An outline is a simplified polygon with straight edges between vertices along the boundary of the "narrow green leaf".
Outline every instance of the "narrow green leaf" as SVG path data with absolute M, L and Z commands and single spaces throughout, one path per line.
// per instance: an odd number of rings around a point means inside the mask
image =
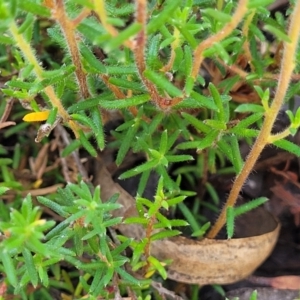
M 242 113 L 252 112 L 255 113 L 264 113 L 264 109 L 261 105 L 249 103 L 244 103 L 240 105 L 235 109 L 235 112 Z
M 181 26 L 183 25 L 179 23 L 175 23 L 176 28 L 178 29 L 185 39 L 190 45 L 193 48 L 191 49 L 195 49 L 198 45 L 199 44 L 198 42 L 188 28 L 188 24 L 185 25 L 187 26 Z
M 169 0 L 164 3 L 164 6 L 160 13 L 161 14 L 159 14 L 151 19 L 147 26 L 147 33 L 149 34 L 154 32 L 162 26 L 166 24 L 168 18 L 172 17 L 173 12 L 180 6 L 181 0 Z
M 200 105 L 209 109 L 215 110 L 219 109 L 218 108 L 212 98 L 207 97 L 200 94 L 194 91 L 192 91 L 191 94 L 191 98 L 192 98 L 197 101 Z
M 189 97 L 193 89 L 195 83 L 195 79 L 193 77 L 189 76 L 186 79 L 186 80 L 184 88 L 185 94 Z M 180 102 L 179 105 L 181 102 L 185 102 L 190 99 L 185 99 L 185 100 Z M 196 101 L 194 101 L 192 102 L 194 102 L 198 105 L 200 104 Z M 192 100 L 191 98 L 190 100 L 191 102 Z
M 130 81 L 126 79 L 120 78 L 110 77 L 108 81 L 112 84 L 119 87 L 126 89 L 134 90 L 135 91 L 144 92 L 145 90 L 142 84 L 139 82 Z
M 0 196 L 4 194 L 6 191 L 10 190 L 8 187 L 0 186 Z
M 229 121 L 227 120 L 226 119 L 224 109 L 224 105 L 221 98 L 219 93 L 216 87 L 211 83 L 209 85 L 209 89 L 211 94 L 218 109 L 217 115 L 219 120 L 225 122 Z
M 149 180 L 151 172 L 151 170 L 147 170 L 149 171 L 144 171 L 141 176 L 139 182 L 138 188 L 137 190 L 137 194 L 142 196 L 146 188 L 148 180 Z
M 257 25 L 258 24 L 249 24 L 249 31 L 259 39 L 260 41 L 264 42 L 266 41 L 266 37 L 265 35 Z
M 209 133 L 211 130 L 211 128 L 205 124 L 204 125 L 203 121 L 198 120 L 197 118 L 187 113 L 184 112 L 180 114 L 183 116 L 184 120 L 185 119 L 200 132 L 207 133 Z
M 177 196 L 179 197 L 172 198 L 167 200 L 168 204 L 170 207 L 182 202 L 183 201 L 186 199 L 186 196 Z
M 140 286 L 141 284 L 141 282 L 128 273 L 123 269 L 119 267 L 118 267 L 115 269 L 116 271 L 121 277 L 122 278 L 132 284 Z
M 159 60 L 159 53 L 161 36 L 159 33 L 152 38 L 150 39 L 147 51 L 146 62 L 149 67 L 154 69 L 158 69 L 159 68 L 159 64 L 161 64 Z
M 169 220 L 170 226 L 170 228 L 175 227 L 189 226 L 189 223 L 183 220 L 173 219 L 171 220 Z M 155 229 L 165 228 L 164 224 L 160 223 L 155 223 L 154 226 Z
M 38 274 L 35 266 L 34 263 L 33 257 L 30 251 L 26 248 L 24 248 L 22 252 L 24 258 L 26 269 L 30 277 L 30 280 L 34 287 L 36 287 L 38 283 Z
M 203 14 L 207 15 L 222 23 L 225 23 L 230 22 L 232 17 L 229 15 L 219 10 L 211 8 L 208 8 L 203 10 Z
M 141 30 L 142 26 L 140 23 L 134 23 L 130 25 L 127 28 L 121 32 L 115 37 L 106 42 L 104 46 L 104 50 L 105 52 L 109 52 L 117 48 L 123 44 L 126 40 L 128 40 L 136 34 Z
M 40 5 L 33 1 L 27 0 L 21 0 L 23 1 L 19 1 L 18 4 L 19 9 L 29 12 L 35 15 L 38 15 L 44 17 L 50 17 L 51 15 L 50 10 L 45 6 Z
M 161 154 L 165 154 L 167 150 L 168 140 L 168 134 L 167 130 L 165 130 L 162 132 L 161 139 L 159 149 L 159 153 Z
M 234 215 L 237 216 L 238 216 L 254 209 L 262 205 L 268 201 L 268 198 L 264 197 L 260 197 L 260 198 L 255 199 L 239 206 L 234 208 Z
M 197 150 L 202 150 L 206 148 L 211 147 L 216 140 L 219 135 L 219 132 L 216 130 L 212 130 L 202 139 L 201 139 L 198 147 Z
M 152 169 L 159 164 L 159 161 L 157 160 L 150 160 L 152 161 L 148 161 L 145 163 L 136 167 L 137 168 L 132 169 L 121 174 L 122 175 L 118 178 L 120 179 L 124 179 L 135 176 L 141 173 Z
M 149 220 L 143 217 L 128 217 L 130 218 L 126 218 L 123 223 L 126 224 L 136 224 L 147 225 L 149 221 L 147 221 Z
M 280 140 L 273 142 L 274 145 L 291 153 L 294 154 L 299 157 L 300 155 L 300 147 L 297 145 L 287 140 L 283 139 L 284 140 Z
M 176 39 L 176 38 L 172 36 L 172 37 L 167 38 L 162 41 L 160 45 L 160 50 L 164 49 L 165 48 L 175 41 Z M 149 65 L 150 67 L 152 66 L 150 65 Z
M 263 115 L 263 113 L 259 112 L 257 113 L 255 113 L 238 122 L 238 124 L 232 128 L 228 130 L 230 130 L 230 132 L 235 132 L 235 130 L 244 129 L 248 127 L 258 121 L 262 119 Z
M 57 107 L 53 107 L 55 108 L 52 108 L 46 122 L 48 124 L 53 125 L 57 117 L 57 111 L 58 111 Z
M 33 14 L 29 13 L 26 16 L 26 17 L 21 26 L 19 27 L 18 32 L 19 34 L 23 34 L 29 27 L 33 25 L 35 18 Z
M 98 98 L 88 99 L 87 99 L 83 101 L 77 102 L 77 103 L 72 105 L 68 108 L 68 112 L 71 113 L 77 113 L 82 110 L 87 110 L 92 108 L 98 105 L 100 101 L 105 101 L 100 97 L 96 97 Z
M 137 196 L 136 201 L 144 206 L 148 207 L 149 208 L 153 206 L 154 205 L 153 202 L 148 199 L 140 197 L 141 196 Z
M 97 144 L 100 150 L 102 151 L 105 147 L 105 138 L 103 125 L 102 118 L 100 110 L 96 107 L 92 109 L 91 114 L 92 120 L 94 125 L 93 128 L 94 132 L 93 132 L 96 138 Z
M 165 157 L 168 161 L 168 162 L 172 163 L 181 162 L 190 161 L 194 160 L 193 156 L 189 155 L 166 155 Z
M 18 283 L 17 275 L 16 274 L 16 270 L 14 266 L 13 260 L 7 251 L 2 251 L 1 254 L 1 259 L 3 264 L 4 272 L 7 277 L 10 284 L 14 287 L 16 287 Z
M 204 120 L 204 123 L 213 129 L 220 130 L 226 130 L 226 123 L 224 123 L 224 121 L 215 120 L 211 119 L 207 119 L 209 120 Z
M 226 212 L 226 222 L 227 238 L 230 239 L 233 237 L 234 231 L 234 217 L 235 219 L 234 212 L 234 208 L 232 206 L 228 206 Z
M 84 147 L 91 156 L 95 157 L 97 156 L 97 152 L 90 142 L 89 142 L 87 137 L 81 129 L 79 132 L 79 137 L 83 147 Z
M 99 292 L 104 288 L 103 283 L 101 285 L 101 280 L 103 276 L 107 270 L 108 269 L 103 266 L 100 266 L 100 264 L 96 271 L 89 289 L 92 293 L 97 293 L 99 288 L 100 290 Z
M 291 39 L 290 38 L 287 34 L 283 32 L 279 29 L 269 24 L 268 24 L 264 26 L 263 29 L 270 32 L 271 33 L 280 40 L 285 41 L 283 42 L 291 43 Z
M 0 166 L 2 166 L 9 165 L 13 163 L 12 159 L 6 158 L 0 158 Z
M 39 279 L 40 277 L 41 283 L 44 285 L 42 286 L 48 287 L 49 283 L 49 279 L 47 271 L 47 269 L 42 267 L 43 266 L 39 266 L 38 269 Z
M 119 99 L 111 101 L 109 100 L 100 100 L 99 102 L 100 106 L 106 109 L 120 109 L 127 108 L 132 106 L 136 106 L 144 103 L 150 100 L 150 95 L 146 94 L 142 95 L 139 95 L 124 99 Z
M 150 218 L 151 217 L 155 216 L 159 222 L 162 226 L 164 228 L 172 229 L 170 222 L 170 220 L 159 212 L 158 212 L 159 210 L 162 206 L 160 202 L 156 203 L 148 210 L 148 214 Z
M 188 45 L 185 45 L 184 48 L 184 57 L 185 69 L 185 73 L 188 77 L 191 72 L 193 64 L 193 55 L 191 49 Z
M 86 115 L 82 113 L 83 114 L 72 114 L 71 116 L 72 120 L 77 121 L 87 126 L 91 129 L 93 129 L 94 133 L 96 131 L 94 127 L 94 125 L 91 119 L 92 118 L 87 117 Z
M 270 4 L 274 3 L 274 0 L 252 0 L 250 1 L 249 1 L 247 6 L 248 6 L 249 9 L 258 8 L 264 6 L 268 6 Z
M 38 196 L 37 199 L 39 202 L 52 210 L 61 216 L 65 218 L 67 218 L 69 215 L 69 213 L 65 211 L 64 207 L 53 201 L 48 198 L 42 196 Z
M 238 140 L 236 136 L 232 135 L 233 136 L 229 136 L 231 147 L 233 162 L 234 167 L 237 175 L 238 174 L 239 174 L 244 164 L 241 154 L 239 145 Z
M 127 132 L 119 149 L 116 160 L 116 164 L 119 165 L 121 164 L 130 148 L 132 144 L 132 142 L 136 135 L 136 133 L 138 129 L 138 123 L 136 123 L 130 128 L 129 128 Z
M 189 223 L 187 221 L 178 219 L 171 219 L 173 220 L 169 220 L 172 227 L 178 227 L 185 226 L 189 226 Z
M 74 236 L 73 238 L 75 251 L 77 256 L 82 256 L 83 252 L 83 239 L 82 239 L 84 234 L 83 227 L 77 223 L 73 227 L 74 232 Z
M 125 249 L 129 247 L 134 239 L 130 238 L 129 237 L 126 241 L 122 241 L 122 243 L 116 247 L 116 248 L 111 251 L 112 256 L 114 257 L 121 254 Z
M 158 272 L 165 281 L 167 278 L 167 272 L 163 266 L 161 262 L 152 256 L 149 256 L 147 260 L 148 260 L 148 261 Z
M 103 226 L 107 228 L 115 226 L 118 224 L 120 224 L 122 220 L 122 217 L 115 217 L 117 218 L 112 218 L 103 222 L 102 225 Z
M 160 73 L 155 72 L 149 69 L 146 69 L 143 74 L 144 76 L 152 82 L 158 87 L 164 91 L 169 95 L 173 97 L 180 97 L 183 95 L 182 91 L 172 84 L 165 76 Z
M 106 66 L 106 71 L 108 75 L 130 75 L 138 73 L 135 65 L 127 65 L 125 66 Z
M 185 150 L 190 149 L 198 149 L 199 145 L 200 147 L 200 142 L 202 141 L 198 140 L 195 140 L 197 141 L 193 141 L 183 142 L 176 146 L 177 149 Z
M 257 290 L 254 290 L 251 294 L 249 300 L 257 300 L 258 298 L 257 299 L 258 294 Z
M 106 73 L 106 71 L 105 67 L 100 60 L 96 58 L 92 52 L 86 45 L 82 44 L 81 44 L 80 48 L 83 58 L 85 59 L 89 66 L 91 68 L 97 72 L 101 74 Z
M 183 215 L 190 225 L 193 231 L 194 232 L 199 231 L 201 228 L 198 221 L 196 219 L 194 215 L 188 207 L 182 202 L 177 204 L 179 205 L 178 206 Z
M 72 153 L 74 151 L 78 149 L 81 145 L 81 144 L 80 140 L 75 140 L 71 142 L 70 143 L 70 144 L 64 148 L 61 155 L 63 156 L 61 157 L 66 157 Z
M 197 238 L 204 236 L 209 228 L 210 228 L 211 224 L 210 222 L 207 222 L 203 225 L 202 225 L 200 229 L 194 232 L 193 232 L 192 236 L 195 237 L 199 237 Z
M 14 42 L 13 38 L 11 38 L 7 36 L 0 35 L 0 43 L 6 45 L 13 45 L 14 43 Z
M 232 152 L 230 148 L 230 143 L 229 145 L 225 139 L 220 139 L 222 140 L 219 140 L 217 144 L 218 146 L 218 147 L 221 151 L 232 164 L 234 164 L 233 160 L 235 159 L 232 156 Z

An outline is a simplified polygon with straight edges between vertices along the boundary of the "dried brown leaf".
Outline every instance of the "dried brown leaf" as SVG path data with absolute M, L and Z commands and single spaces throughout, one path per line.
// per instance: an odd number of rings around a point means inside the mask
M 200 241 L 193 240 L 183 237 L 176 237 L 157 241 L 151 244 L 151 254 L 161 260 L 171 259 L 172 263 L 168 267 L 168 277 L 177 281 L 196 284 L 226 284 L 238 281 L 250 275 L 270 254 L 277 240 L 280 227 L 278 223 L 267 211 L 264 218 L 269 218 L 269 226 L 270 230 L 265 233 L 250 237 L 227 240 L 216 240 L 204 239 Z M 96 179 L 96 184 L 100 184 L 101 188 L 101 195 L 103 202 L 116 193 L 120 194 L 118 202 L 124 206 L 115 212 L 114 216 L 136 215 L 135 204 L 135 199 L 113 181 L 109 173 L 104 167 L 100 166 Z M 124 234 L 129 237 L 140 239 L 144 236 L 143 228 L 133 224 L 129 225 L 122 225 L 117 228 Z

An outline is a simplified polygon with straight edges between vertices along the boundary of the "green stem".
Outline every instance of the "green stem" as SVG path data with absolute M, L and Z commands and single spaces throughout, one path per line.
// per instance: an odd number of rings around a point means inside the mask
M 290 127 L 287 128 L 283 131 L 279 133 L 270 135 L 268 139 L 268 143 L 270 143 L 270 144 L 282 139 L 283 139 L 291 134 L 290 129 Z
M 222 210 L 220 215 L 215 224 L 211 229 L 207 236 L 209 238 L 215 238 L 215 237 L 224 225 L 226 221 L 226 212 L 228 207 L 233 207 L 235 204 L 240 191 L 243 185 L 247 179 L 264 147 L 272 140 L 271 130 L 281 107 L 283 104 L 285 95 L 287 91 L 295 64 L 294 60 L 298 43 L 300 31 L 300 21 L 299 17 L 300 13 L 300 1 L 296 1 L 295 7 L 291 19 L 288 35 L 292 42 L 285 44 L 278 85 L 274 99 L 270 107 L 266 112 L 262 128 L 249 154 L 241 171 L 236 178 L 226 203 Z

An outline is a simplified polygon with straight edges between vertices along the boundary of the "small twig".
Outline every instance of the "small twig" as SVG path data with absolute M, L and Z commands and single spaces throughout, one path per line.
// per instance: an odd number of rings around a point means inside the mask
M 168 299 L 177 300 L 183 300 L 183 298 L 177 295 L 173 292 L 163 287 L 161 283 L 157 282 L 152 280 L 151 285 L 153 288 L 157 290 L 160 295 L 164 295 L 167 296 Z
M 119 281 L 118 274 L 116 273 L 114 273 L 112 281 L 113 285 L 114 293 L 115 293 L 114 298 L 114 300 L 121 300 L 123 299 L 120 292 L 119 287 Z
M 78 151 L 74 151 L 73 150 L 72 155 L 77 165 L 79 172 L 81 175 L 84 181 L 89 181 L 89 178 L 85 168 L 83 166 L 80 159 Z M 59 125 L 54 129 L 56 130 L 58 135 L 61 136 L 62 139 L 66 147 L 67 146 L 71 143 L 70 142 L 69 135 L 68 134 L 64 127 L 60 125 Z
M 11 121 L 8 121 L 0 123 L 0 130 L 6 127 L 16 125 L 16 122 Z
M 173 66 L 176 57 L 176 53 L 175 51 L 178 46 L 179 48 L 180 42 L 180 32 L 177 27 L 174 27 L 174 30 L 173 37 L 175 37 L 175 39 L 171 44 L 171 53 L 170 58 L 167 64 L 163 67 L 161 69 L 162 72 L 167 72 L 171 70 Z
M 12 98 L 10 99 L 6 102 L 6 105 L 3 113 L 0 120 L 0 125 L 6 121 L 9 116 L 10 113 L 14 103 L 14 99 Z

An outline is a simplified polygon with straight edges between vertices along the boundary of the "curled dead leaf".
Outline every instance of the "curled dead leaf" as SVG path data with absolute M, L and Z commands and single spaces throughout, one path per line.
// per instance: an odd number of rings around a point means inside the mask
M 172 263 L 168 267 L 168 278 L 178 281 L 195 284 L 229 284 L 240 280 L 248 276 L 268 257 L 276 243 L 280 228 L 280 226 L 269 212 L 264 211 L 263 222 L 267 224 L 266 231 L 262 233 L 261 223 L 257 226 L 258 232 L 252 236 L 227 240 L 218 240 L 204 239 L 200 241 L 193 240 L 183 237 L 177 237 L 156 241 L 151 244 L 151 254 L 160 260 L 172 259 Z M 116 193 L 120 195 L 118 201 L 123 207 L 116 211 L 113 216 L 132 216 L 137 215 L 134 198 L 113 181 L 109 173 L 106 168 L 100 166 L 95 182 L 101 186 L 101 195 L 103 202 Z M 144 236 L 144 232 L 143 228 L 137 225 L 129 224 L 131 225 L 121 225 L 117 227 L 123 234 L 129 237 L 140 239 Z

